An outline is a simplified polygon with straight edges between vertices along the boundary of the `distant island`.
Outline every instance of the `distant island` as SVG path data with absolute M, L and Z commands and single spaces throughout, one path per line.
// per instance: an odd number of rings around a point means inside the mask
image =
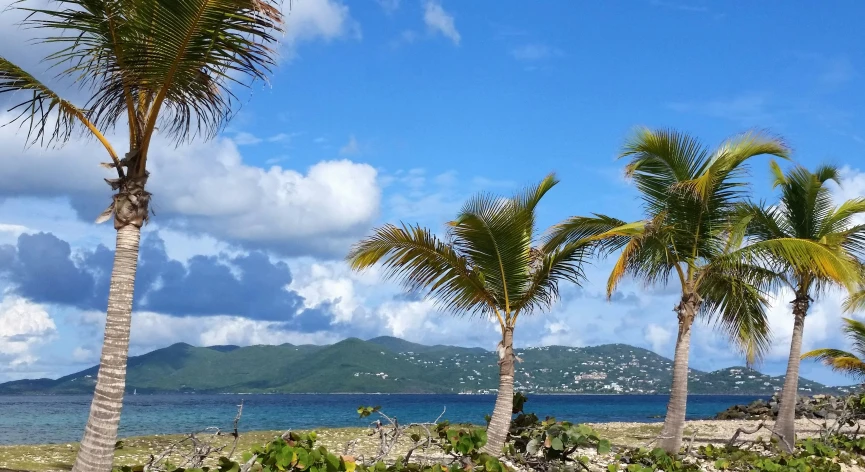
M 391 337 L 379 337 L 366 341 L 350 338 L 331 345 L 279 345 L 194 347 L 183 342 L 128 359 L 127 392 L 148 393 L 451 393 L 482 394 L 495 393 L 499 381 L 496 353 L 482 349 L 438 345 L 426 346 Z M 556 346 L 519 349 L 515 352 L 524 361 L 518 364 L 515 386 L 518 390 L 533 393 L 634 394 L 668 394 L 671 381 L 671 360 L 645 349 L 622 343 L 579 348 Z M 783 386 L 783 376 L 772 377 L 746 367 L 732 367 L 712 372 L 690 371 L 690 392 L 694 394 L 728 394 L 771 395 Z M 57 379 L 19 380 L 0 384 L 0 394 L 42 395 L 49 394 L 89 394 L 93 392 L 97 370 L 97 366 Z M 845 393 L 853 388 L 830 387 L 805 379 L 800 379 L 800 394 Z

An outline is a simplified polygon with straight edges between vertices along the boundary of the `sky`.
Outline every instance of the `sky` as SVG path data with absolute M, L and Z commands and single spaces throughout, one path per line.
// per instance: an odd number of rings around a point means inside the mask
M 411 341 L 494 348 L 500 334 L 489 320 L 457 318 L 438 312 L 431 301 L 406 293 L 375 270 L 353 274 L 343 261 L 350 245 L 384 222 L 418 223 L 439 231 L 466 198 L 479 191 L 506 195 L 555 171 L 562 182 L 542 201 L 538 222 L 545 227 L 569 216 L 603 212 L 629 221 L 642 217 L 638 197 L 616 156 L 635 126 L 671 127 L 693 134 L 712 147 L 735 134 L 758 128 L 782 137 L 793 150 L 793 165 L 835 164 L 842 168 L 842 186 L 831 189 L 838 200 L 865 195 L 865 54 L 860 20 L 865 13 L 862 2 L 716 2 L 693 0 L 634 0 L 614 2 L 508 2 L 437 0 L 292 0 L 277 65 L 269 81 L 241 91 L 238 113 L 217 139 L 176 145 L 157 135 L 148 160 L 154 215 L 143 231 L 131 340 L 133 356 L 180 341 L 196 345 L 327 344 L 349 337 L 397 336 Z M 0 380 L 64 376 L 98 362 L 115 234 L 111 225 L 92 222 L 110 201 L 104 150 L 92 140 L 76 139 L 59 148 L 29 147 L 17 124 L 0 128 Z M 515 335 L 516 347 L 629 343 L 672 358 L 676 331 L 675 286 L 646 287 L 628 279 L 608 302 L 603 293 L 611 261 L 593 261 L 584 287 L 566 286 L 553 310 L 521 319 Z M 72 101 L 83 105 L 84 91 L 55 80 L 40 59 L 52 48 L 32 42 L 35 32 L 15 26 L 22 14 L 0 9 L 0 54 L 55 86 Z M 840 333 L 842 293 L 830 292 L 817 300 L 805 322 L 804 348 L 848 347 Z M 743 364 L 743 359 L 707 323 L 697 322 L 690 365 L 703 371 Z M 759 370 L 775 375 L 784 373 L 792 328 L 790 293 L 779 293 L 769 311 L 774 344 Z M 772 200 L 767 157 L 753 159 L 750 171 L 754 199 Z M 835 385 L 852 383 L 815 363 L 803 362 L 802 376 Z M 0 121 L 8 123 L 14 98 L 0 98 Z M 122 147 L 123 135 L 111 131 L 108 138 Z

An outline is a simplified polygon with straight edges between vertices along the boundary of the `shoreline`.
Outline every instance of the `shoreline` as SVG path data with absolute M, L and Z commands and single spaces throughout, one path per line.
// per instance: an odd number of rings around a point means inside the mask
M 474 396 L 497 396 L 495 393 L 418 393 L 360 392 L 306 392 L 302 393 L 290 392 L 272 392 L 268 393 L 244 392 L 158 392 L 154 393 L 138 393 L 134 396 L 184 395 L 451 395 Z M 537 396 L 593 396 L 616 397 L 654 396 L 669 396 L 670 393 L 548 393 L 520 392 L 526 395 Z M 0 393 L 0 397 L 31 397 L 54 396 L 60 397 L 83 396 L 92 396 L 92 393 L 22 393 L 18 394 Z M 779 392 L 770 393 L 689 393 L 688 396 L 754 397 L 771 396 Z M 837 394 L 816 392 L 810 395 L 835 395 Z M 127 392 L 124 397 L 134 395 Z
M 34 472 L 62 471 L 70 468 L 78 447 L 78 443 L 61 443 L 56 444 L 0 445 L 0 469 L 23 470 Z M 739 428 L 752 429 L 764 422 L 768 428 L 751 434 L 741 434 L 738 440 L 748 443 L 767 439 L 771 434 L 772 421 L 753 420 L 687 420 L 685 428 L 685 441 L 689 442 L 691 437 L 695 446 L 710 444 L 725 444 Z M 662 427 L 661 423 L 608 422 L 604 423 L 584 423 L 595 429 L 602 438 L 608 439 L 619 448 L 639 447 L 644 446 L 658 435 Z M 169 444 L 184 436 L 184 434 L 166 434 L 121 438 L 123 445 L 116 451 L 115 465 L 141 465 L 152 454 L 159 453 Z M 326 446 L 330 450 L 342 451 L 349 440 L 360 439 L 360 450 L 374 450 L 376 446 L 373 439 L 366 434 L 367 428 L 352 427 L 348 428 L 312 428 L 297 431 L 316 431 L 319 436 L 318 444 Z M 265 443 L 284 432 L 272 430 L 268 431 L 241 431 L 237 450 L 241 452 Z M 816 421 L 799 418 L 796 422 L 798 436 L 802 438 L 819 435 L 821 425 Z M 214 441 L 231 441 L 229 436 L 219 436 Z M 865 427 L 865 421 L 861 421 L 858 426 Z

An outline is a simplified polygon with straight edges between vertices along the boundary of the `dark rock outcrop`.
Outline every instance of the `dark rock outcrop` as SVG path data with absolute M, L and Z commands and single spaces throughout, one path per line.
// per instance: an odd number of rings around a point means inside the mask
M 828 395 L 814 395 L 812 396 L 797 396 L 796 418 L 836 419 L 843 411 L 846 397 Z M 749 419 L 775 419 L 780 409 L 780 397 L 776 394 L 768 400 L 758 400 L 746 405 L 735 405 L 715 415 L 714 419 L 726 420 Z

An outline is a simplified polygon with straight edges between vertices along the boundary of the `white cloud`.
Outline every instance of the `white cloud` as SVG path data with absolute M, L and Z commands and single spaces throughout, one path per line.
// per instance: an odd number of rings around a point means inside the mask
M 296 53 L 295 48 L 297 43 L 304 40 L 322 39 L 327 41 L 346 36 L 360 38 L 361 34 L 360 26 L 350 15 L 349 7 L 336 0 L 301 0 L 303 1 L 285 2 L 284 12 L 286 16 L 285 35 L 283 41 L 288 47 L 288 58 L 293 57 Z
M 258 137 L 251 133 L 245 132 L 239 132 L 234 135 L 233 139 L 234 143 L 240 146 L 247 145 L 252 145 L 257 144 L 262 142 L 262 139 Z
M 95 363 L 99 361 L 98 355 L 96 354 L 95 350 L 86 348 L 79 346 L 74 349 L 72 353 L 72 360 L 76 362 L 83 363 Z
M 535 43 L 531 43 L 515 48 L 510 51 L 511 55 L 516 59 L 522 61 L 537 61 L 550 58 L 551 57 L 561 55 L 561 51 L 543 44 Z
M 772 126 L 777 124 L 778 120 L 775 112 L 771 109 L 769 100 L 766 95 L 757 93 L 750 93 L 731 97 L 706 101 L 674 102 L 667 104 L 668 108 L 678 112 L 687 113 L 694 113 L 711 117 L 734 121 L 746 126 Z
M 666 350 L 673 336 L 671 331 L 662 327 L 654 323 L 650 323 L 645 329 L 645 339 L 649 342 L 652 347 L 652 350 L 656 352 Z
M 11 368 L 17 368 L 35 363 L 38 359 L 35 354 L 35 348 L 50 339 L 56 332 L 56 325 L 43 306 L 18 297 L 6 295 L 0 302 L 0 362 L 8 364 Z
M 375 0 L 386 13 L 391 14 L 398 10 L 400 6 L 401 0 Z
M 340 148 L 339 153 L 342 156 L 349 156 L 356 155 L 360 153 L 360 146 L 355 136 L 351 135 L 348 142 Z
M 428 28 L 432 31 L 440 33 L 452 41 L 455 45 L 459 45 L 461 40 L 460 34 L 456 29 L 453 16 L 444 10 L 440 3 L 435 0 L 426 0 L 424 4 L 424 21 Z
M 337 332 L 323 331 L 310 333 L 285 330 L 280 322 L 255 320 L 226 315 L 188 317 L 178 317 L 146 311 L 138 311 L 132 319 L 130 342 L 131 355 L 138 355 L 179 342 L 183 342 L 198 346 L 225 345 L 277 345 L 285 343 L 298 344 L 326 344 L 338 341 L 341 337 Z M 105 313 L 88 312 L 88 316 L 80 319 L 81 323 L 97 327 L 101 330 L 104 326 Z M 96 351 L 101 341 L 101 332 L 90 332 L 93 345 L 80 348 L 84 350 Z
M 342 255 L 349 243 L 365 232 L 378 215 L 380 196 L 376 170 L 368 165 L 345 160 L 323 161 L 312 166 L 304 173 L 276 166 L 266 169 L 245 163 L 234 141 L 226 137 L 207 143 L 197 143 L 176 147 L 163 140 L 155 140 L 148 165 L 151 175 L 148 187 L 153 195 L 154 223 L 197 233 L 207 233 L 221 239 L 276 249 L 285 253 Z M 2 127 L 0 133 L 0 176 L 0 195 L 47 197 L 70 196 L 76 209 L 85 211 L 80 216 L 87 220 L 95 216 L 110 199 L 110 190 L 101 179 L 110 175 L 96 164 L 103 150 L 96 143 L 75 141 L 60 149 L 33 148 L 15 153 L 23 144 L 13 127 Z

